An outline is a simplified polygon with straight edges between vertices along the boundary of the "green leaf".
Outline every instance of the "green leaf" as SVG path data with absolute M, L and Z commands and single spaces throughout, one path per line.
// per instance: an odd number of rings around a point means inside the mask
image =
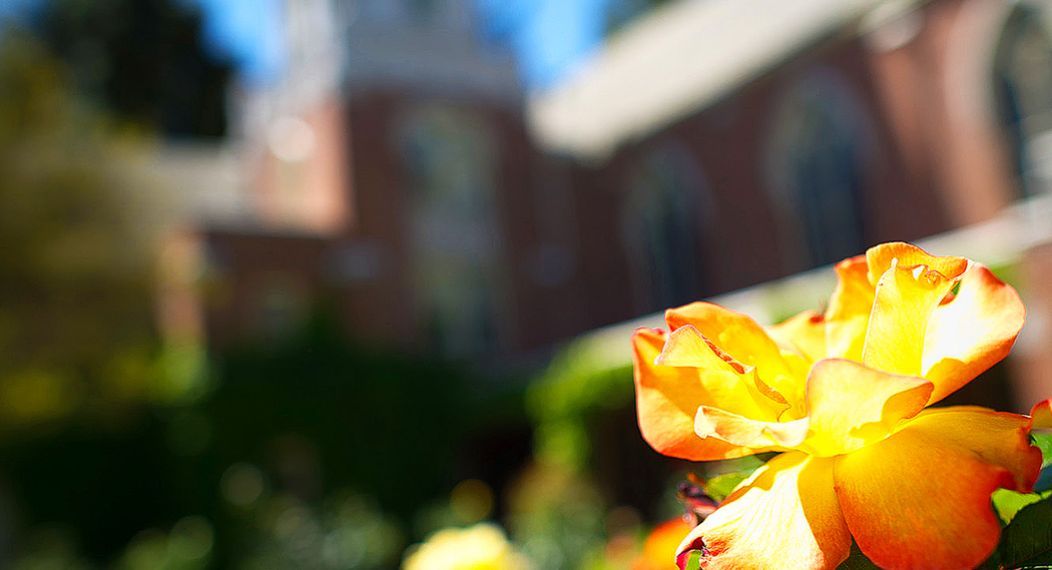
M 860 550 L 857 545 L 853 542 L 849 556 L 839 565 L 837 570 L 879 570 L 879 567 L 867 558 Z
M 690 554 L 690 556 L 685 567 L 685 570 L 700 570 L 700 563 L 701 553 L 696 551 Z
M 1052 464 L 1052 432 L 1040 432 L 1042 433 L 1031 432 L 1030 436 L 1033 442 L 1041 451 L 1043 455 L 1043 461 L 1042 465 L 1045 466 Z
M 1043 468 L 1033 490 L 1040 492 L 1052 490 L 1052 432 L 1044 432 L 1038 433 L 1032 432 L 1031 437 L 1032 441 L 1041 451 L 1043 455 Z
M 1047 497 L 1035 503 L 1027 505 L 1018 511 L 1012 521 L 1004 530 L 999 551 L 1002 565 L 1007 568 L 1023 568 L 1052 563 L 1052 497 Z
M 743 480 L 747 478 L 776 454 L 770 453 L 764 453 L 735 459 L 720 461 L 714 471 L 719 473 L 708 478 L 702 487 L 704 492 L 715 501 L 722 502 Z
M 998 489 L 993 493 L 992 498 L 993 505 L 1003 523 L 1007 524 L 1011 522 L 1019 510 L 1031 504 L 1036 503 L 1049 496 L 1052 495 L 1052 491 L 1048 491 L 1040 493 L 1021 493 L 1005 489 Z
M 738 485 L 751 474 L 748 472 L 733 472 L 714 476 L 706 481 L 704 488 L 705 493 L 714 500 L 721 503 Z

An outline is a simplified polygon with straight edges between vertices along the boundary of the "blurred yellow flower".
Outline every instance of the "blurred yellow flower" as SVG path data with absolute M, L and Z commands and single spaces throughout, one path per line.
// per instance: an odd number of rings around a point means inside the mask
M 958 257 L 937 257 L 904 242 L 879 245 L 836 266 L 838 284 L 824 313 L 806 312 L 766 331 L 747 316 L 703 302 L 667 311 L 668 332 L 641 328 L 633 338 L 638 417 L 643 437 L 660 453 L 690 460 L 715 460 L 766 452 L 782 452 L 741 484 L 679 547 L 681 565 L 690 551 L 699 550 L 705 568 L 834 568 L 848 556 L 853 539 L 868 558 L 885 568 L 945 567 L 962 569 L 980 564 L 997 546 L 1001 529 L 990 503 L 990 494 L 999 487 L 1029 492 L 1040 470 L 1041 453 L 1029 443 L 1030 418 L 976 407 L 924 408 L 946 397 L 1007 355 L 1024 321 L 1024 309 L 1016 292 L 980 264 Z
M 527 559 L 515 550 L 499 527 L 490 523 L 481 523 L 474 526 L 461 529 L 451 528 L 438 531 L 409 553 L 403 565 L 403 570 L 530 570 L 531 567 Z

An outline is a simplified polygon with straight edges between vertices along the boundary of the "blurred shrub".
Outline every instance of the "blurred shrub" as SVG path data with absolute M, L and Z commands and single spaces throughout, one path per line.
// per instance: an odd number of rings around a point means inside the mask
M 336 485 L 369 490 L 385 509 L 407 522 L 426 501 L 446 493 L 463 477 L 458 474 L 461 447 L 472 433 L 483 430 L 488 402 L 473 389 L 476 380 L 454 364 L 349 346 L 332 322 L 322 318 L 314 321 L 304 332 L 281 344 L 243 347 L 216 359 L 216 373 L 220 381 L 202 409 L 209 419 L 213 438 L 209 453 L 225 459 L 225 465 L 245 461 L 264 466 L 277 477 L 275 483 L 308 500 L 318 497 L 321 488 Z
M 357 495 L 337 493 L 316 506 L 287 495 L 276 496 L 261 502 L 251 520 L 253 531 L 251 538 L 237 558 L 237 567 L 254 570 L 276 570 L 286 568 L 376 570 L 390 567 L 399 557 L 403 544 L 403 536 L 396 523 L 380 512 L 369 500 Z
M 614 346 L 604 337 L 586 337 L 571 343 L 560 351 L 546 370 L 530 387 L 527 394 L 527 409 L 535 427 L 535 452 L 538 460 L 575 469 L 583 468 L 588 462 L 592 449 L 588 419 L 601 414 L 630 407 L 633 401 L 632 367 L 626 356 L 629 347 L 627 339 L 623 345 Z
M 20 557 L 10 566 L 15 570 L 88 570 L 93 567 L 83 558 L 78 550 L 77 542 L 68 531 L 54 528 L 41 529 L 29 536 L 23 537 Z
M 116 159 L 116 142 L 107 133 L 105 118 L 76 100 L 70 92 L 63 68 L 32 40 L 12 29 L 0 35 L 0 173 L 0 272 L 0 436 L 43 425 L 53 425 L 78 414 L 89 421 L 108 425 L 119 421 L 147 397 L 149 384 L 160 381 L 166 369 L 156 366 L 158 348 L 153 328 L 151 234 L 141 219 L 145 206 L 137 200 L 136 183 Z
M 420 507 L 414 518 L 414 535 L 419 536 L 427 536 L 443 528 L 468 526 L 481 522 L 494 514 L 496 505 L 492 489 L 484 482 L 474 479 L 468 479 L 457 484 L 450 493 L 448 499 L 438 499 Z
M 579 568 L 604 548 L 606 541 L 606 522 L 607 506 L 594 481 L 579 472 L 559 463 L 546 463 L 542 461 L 531 465 L 509 489 L 509 500 L 508 526 L 516 543 L 521 545 L 524 552 L 542 568 L 554 570 Z
M 208 49 L 202 39 L 201 18 L 193 3 L 179 0 L 49 0 L 41 3 L 37 25 L 45 42 L 72 70 L 76 88 L 134 130 L 162 131 L 167 136 L 217 137 L 226 132 L 226 87 L 232 76 L 232 62 L 216 60 L 217 49 Z
M 275 567 L 384 568 L 397 562 L 409 522 L 418 508 L 473 473 L 463 442 L 486 438 L 489 422 L 523 422 L 514 401 L 495 402 L 455 365 L 397 354 L 350 348 L 331 327 L 318 325 L 280 345 L 249 347 L 214 356 L 211 392 L 199 381 L 207 361 L 198 346 L 161 346 L 153 326 L 153 217 L 136 197 L 150 190 L 123 170 L 120 149 L 135 140 L 115 139 L 108 119 L 77 98 L 62 65 L 37 43 L 15 30 L 5 30 L 0 39 L 0 252 L 0 450 L 4 464 L 0 501 L 0 521 L 15 521 L 15 528 L 0 529 L 0 565 L 27 568 L 110 566 L 125 568 Z M 346 489 L 367 490 L 371 496 L 347 495 Z
M 320 324 L 280 345 L 242 349 L 216 359 L 217 383 L 205 399 L 184 406 L 156 408 L 126 431 L 84 430 L 71 423 L 33 437 L 0 442 L 6 487 L 17 500 L 18 536 L 29 538 L 35 529 L 59 526 L 69 530 L 71 559 L 116 564 L 122 568 L 388 568 L 399 559 L 410 522 L 420 506 L 453 488 L 458 510 L 471 517 L 492 510 L 493 495 L 470 485 L 453 486 L 463 475 L 458 460 L 468 432 L 487 419 L 486 400 L 466 394 L 472 388 L 467 376 L 453 365 L 348 347 L 330 327 Z M 25 563 L 43 560 L 34 549 L 16 550 Z
M 214 531 L 210 521 L 199 516 L 189 516 L 181 519 L 175 523 L 169 532 L 150 530 L 142 532 L 133 539 L 126 549 L 117 566 L 120 570 L 202 570 L 209 568 L 214 540 Z

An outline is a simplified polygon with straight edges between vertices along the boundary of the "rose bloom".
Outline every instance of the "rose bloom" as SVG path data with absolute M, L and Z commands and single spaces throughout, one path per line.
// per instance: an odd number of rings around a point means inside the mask
M 691 550 L 700 550 L 703 568 L 834 568 L 848 556 L 853 540 L 868 558 L 885 568 L 967 568 L 982 563 L 998 545 L 1001 526 L 991 506 L 990 494 L 999 487 L 1029 493 L 1039 473 L 1042 454 L 1029 443 L 1030 418 L 975 406 L 924 409 L 946 397 L 1007 355 L 1024 321 L 1024 308 L 1016 292 L 980 264 L 958 257 L 936 257 L 910 244 L 889 242 L 836 265 L 838 283 L 825 313 L 805 312 L 767 330 L 744 315 L 707 303 L 696 303 L 666 312 L 670 332 L 641 328 L 633 338 L 638 418 L 645 441 L 662 454 L 695 461 L 726 459 L 764 452 L 781 452 L 740 485 L 713 514 L 686 536 L 678 550 L 681 565 Z M 1047 401 L 1038 413 L 1049 417 Z
M 403 566 L 403 570 L 530 570 L 531 566 L 528 560 L 514 549 L 499 526 L 488 523 L 482 523 L 466 528 L 450 528 L 441 530 L 429 537 L 427 541 L 408 554 Z

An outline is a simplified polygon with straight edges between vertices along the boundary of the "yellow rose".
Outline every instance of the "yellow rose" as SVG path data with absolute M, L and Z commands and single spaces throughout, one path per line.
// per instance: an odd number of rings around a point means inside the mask
M 1007 355 L 1023 323 L 1025 310 L 1016 292 L 979 263 L 956 257 L 937 257 L 904 242 L 879 245 L 836 266 L 838 284 L 825 313 L 806 312 L 766 331 L 747 316 L 703 302 L 667 311 L 668 332 L 641 328 L 633 338 L 638 418 L 643 437 L 660 453 L 690 460 L 716 460 L 766 452 L 781 452 L 742 484 L 679 546 L 681 564 L 691 550 L 700 550 L 703 568 L 833 569 L 848 556 L 853 538 L 864 554 L 880 566 L 890 568 L 966 568 L 980 564 L 997 546 L 1001 529 L 989 499 L 996 488 L 1030 491 L 1040 470 L 1041 453 L 1029 443 L 1030 418 L 976 407 L 925 408 L 961 387 Z

